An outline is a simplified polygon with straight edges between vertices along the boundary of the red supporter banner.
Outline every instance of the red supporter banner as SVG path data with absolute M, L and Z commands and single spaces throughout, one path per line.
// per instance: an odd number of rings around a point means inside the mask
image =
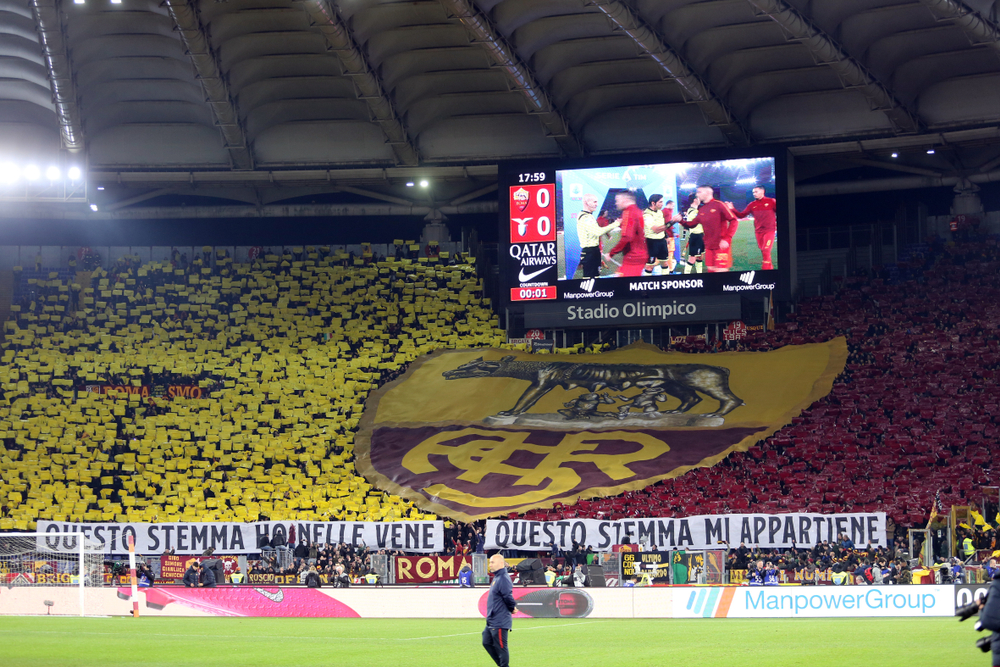
M 193 562 L 202 562 L 215 559 L 221 560 L 225 567 L 225 572 L 228 576 L 237 570 L 239 560 L 234 556 L 195 556 L 167 555 L 160 557 L 161 570 L 159 581 L 164 582 L 174 581 L 179 582 L 183 579 L 184 573 Z
M 86 392 L 108 395 L 111 394 L 138 395 L 146 398 L 151 395 L 151 387 L 147 386 L 109 385 L 86 385 Z
M 105 395 L 136 395 L 146 398 L 153 396 L 160 396 L 161 394 L 148 385 L 139 386 L 117 385 L 86 385 L 87 392 Z M 185 398 L 200 399 L 208 396 L 209 391 L 197 385 L 166 385 L 158 388 L 166 398 Z
M 75 585 L 79 583 L 77 574 L 61 573 L 54 572 L 0 572 L 0 583 L 9 587 L 37 585 L 41 586 L 62 585 Z M 105 572 L 102 576 L 104 585 L 111 585 L 114 577 L 109 573 Z
M 430 583 L 457 579 L 462 566 L 468 564 L 471 569 L 471 556 L 453 556 L 449 557 L 429 556 L 418 557 L 414 556 L 395 557 L 396 583 L 405 584 Z
M 171 385 L 166 387 L 166 396 L 171 399 L 176 398 L 186 398 L 199 399 L 207 396 L 208 392 L 197 385 Z

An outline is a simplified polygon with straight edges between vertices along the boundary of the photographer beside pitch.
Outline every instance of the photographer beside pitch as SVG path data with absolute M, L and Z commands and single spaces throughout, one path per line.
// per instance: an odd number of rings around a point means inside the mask
M 977 630 L 992 630 L 991 636 L 981 638 L 975 643 L 983 652 L 992 651 L 992 667 L 1000 667 L 1000 571 L 994 575 L 986 596 L 979 600 L 957 610 L 956 614 L 962 622 L 979 612 L 979 620 L 976 625 Z
M 482 635 L 482 644 L 498 667 L 509 667 L 509 634 L 512 624 L 512 614 L 515 610 L 515 602 L 513 596 L 513 584 L 507 571 L 504 557 L 499 553 L 489 557 L 489 569 L 495 575 L 488 594 L 486 625 Z

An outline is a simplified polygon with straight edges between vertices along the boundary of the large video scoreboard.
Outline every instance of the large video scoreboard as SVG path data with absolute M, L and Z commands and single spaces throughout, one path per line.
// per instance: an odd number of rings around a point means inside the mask
M 610 301 L 655 302 L 673 313 L 679 306 L 688 311 L 692 299 L 723 297 L 730 304 L 747 295 L 787 296 L 788 229 L 784 154 L 688 160 L 663 159 L 629 163 L 620 158 L 582 164 L 553 161 L 510 162 L 500 166 L 501 277 L 508 306 L 540 304 L 583 319 L 587 310 Z

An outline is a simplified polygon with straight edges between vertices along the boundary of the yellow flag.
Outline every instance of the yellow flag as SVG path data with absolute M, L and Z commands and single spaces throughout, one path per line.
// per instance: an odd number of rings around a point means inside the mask
M 982 515 L 974 510 L 970 509 L 970 514 L 974 520 L 975 526 L 986 526 L 987 524 Z

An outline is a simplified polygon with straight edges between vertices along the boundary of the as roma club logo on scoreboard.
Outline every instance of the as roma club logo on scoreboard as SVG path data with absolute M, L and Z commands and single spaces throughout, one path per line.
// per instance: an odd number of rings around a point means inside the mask
M 556 298 L 557 263 L 555 209 L 555 186 L 551 184 L 511 186 L 510 191 L 510 256 L 514 261 L 510 266 L 517 271 L 517 281 L 520 287 L 511 289 L 511 301 L 546 300 Z

